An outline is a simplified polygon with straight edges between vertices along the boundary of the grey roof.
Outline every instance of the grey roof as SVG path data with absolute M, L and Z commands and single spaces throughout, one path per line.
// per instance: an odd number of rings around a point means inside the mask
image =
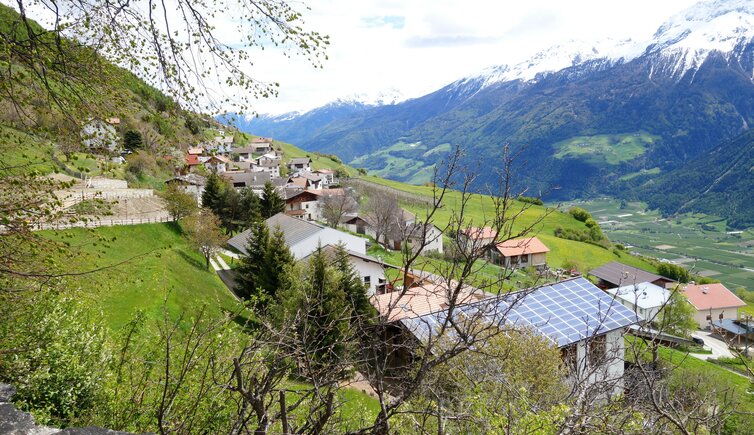
M 307 157 L 303 158 L 292 158 L 289 163 L 289 165 L 300 164 L 309 164 L 311 161 L 311 159 Z
M 721 320 L 714 320 L 711 322 L 713 327 L 722 329 L 734 335 L 749 336 L 750 338 L 754 338 L 754 324 L 749 323 L 742 321 L 731 319 L 723 319 Z
M 646 282 L 653 282 L 657 280 L 673 281 L 658 275 L 618 262 L 610 262 L 588 273 L 604 281 L 617 286 L 621 286 Z
M 304 178 L 311 181 L 321 181 L 322 177 L 313 173 L 305 171 L 301 171 L 290 177 L 289 178 L 289 179 L 298 178 Z
M 578 278 L 536 288 L 500 297 L 494 297 L 456 307 L 454 322 L 473 321 L 480 318 L 495 324 L 533 328 L 550 339 L 560 348 L 591 337 L 627 327 L 641 321 L 641 317 L 602 291 L 584 278 Z M 401 319 L 401 323 L 419 339 L 425 341 L 436 334 L 436 329 L 446 318 L 447 310 L 421 316 Z
M 290 247 L 311 236 L 324 229 L 324 227 L 315 223 L 295 218 L 288 216 L 283 213 L 280 213 L 267 219 L 266 222 L 271 232 L 276 230 L 279 227 L 284 234 L 286 244 Z M 246 230 L 229 239 L 228 244 L 240 252 L 245 254 L 250 230 Z
M 194 185 L 201 186 L 206 185 L 206 178 L 196 174 L 190 173 L 186 175 L 179 175 L 171 179 L 166 181 L 166 183 L 176 182 Z
M 243 183 L 245 187 L 262 186 L 268 181 L 270 181 L 270 174 L 266 172 L 226 172 L 221 175 L 228 179 L 233 183 Z
M 238 147 L 233 150 L 235 153 L 240 154 L 247 154 L 255 152 L 257 148 L 255 147 L 249 146 L 246 146 L 242 147 Z

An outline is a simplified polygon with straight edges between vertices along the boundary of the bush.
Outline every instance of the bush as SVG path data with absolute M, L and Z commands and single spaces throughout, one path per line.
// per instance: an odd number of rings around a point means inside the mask
M 569 213 L 576 219 L 582 222 L 586 222 L 587 220 L 592 218 L 591 214 L 587 211 L 581 208 L 577 207 L 572 207 L 569 209 Z
M 682 283 L 686 283 L 689 282 L 690 275 L 688 270 L 678 265 L 666 263 L 661 263 L 658 267 L 658 273 L 662 276 L 669 278 Z
M 543 202 L 540 198 L 523 196 L 524 195 L 517 196 L 517 200 L 524 203 L 528 203 L 541 206 L 545 204 Z
M 13 313 L 13 324 L 5 328 L 0 327 L 0 352 L 14 349 L 12 358 L 0 359 L 0 377 L 3 381 L 10 382 L 18 389 L 14 400 L 21 409 L 32 412 L 39 423 L 46 424 L 67 425 L 98 405 L 103 398 L 103 384 L 110 354 L 106 344 L 105 330 L 79 307 L 72 298 L 63 298 L 48 291 L 24 303 L 23 307 Z

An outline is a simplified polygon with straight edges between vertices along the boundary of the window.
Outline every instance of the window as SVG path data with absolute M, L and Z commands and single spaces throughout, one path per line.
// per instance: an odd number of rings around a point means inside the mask
M 607 338 L 606 334 L 604 334 L 599 336 L 593 337 L 588 341 L 588 364 L 593 367 L 599 365 L 604 364 L 607 350 Z
M 371 277 L 369 276 L 364 276 L 363 279 L 364 285 L 368 287 L 372 286 L 371 285 Z
M 529 255 L 527 254 L 521 256 L 521 263 L 524 264 L 528 263 L 528 261 Z
M 577 362 L 577 342 L 560 349 L 561 355 L 562 360 L 568 372 L 573 372 L 576 370 Z

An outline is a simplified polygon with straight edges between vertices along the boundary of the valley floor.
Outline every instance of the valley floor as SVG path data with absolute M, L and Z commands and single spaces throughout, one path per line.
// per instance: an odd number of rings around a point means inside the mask
M 733 291 L 741 287 L 754 291 L 754 227 L 743 231 L 728 231 L 722 218 L 701 214 L 688 214 L 673 218 L 664 218 L 656 211 L 647 211 L 643 203 L 625 203 L 621 207 L 621 201 L 612 199 L 595 200 L 574 202 L 565 206 L 578 205 L 590 211 L 612 242 L 625 244 L 630 251 L 683 265 L 696 274 L 713 278 L 720 281 Z

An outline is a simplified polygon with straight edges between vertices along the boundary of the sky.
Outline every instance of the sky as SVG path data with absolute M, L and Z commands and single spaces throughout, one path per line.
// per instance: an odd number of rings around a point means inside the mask
M 512 1 L 446 0 L 307 0 L 303 3 L 292 2 L 304 15 L 307 28 L 329 35 L 331 43 L 322 69 L 314 68 L 303 59 L 287 58 L 272 50 L 251 53 L 255 63 L 250 72 L 255 78 L 281 83 L 278 98 L 258 100 L 253 108 L 259 113 L 279 114 L 291 111 L 306 111 L 340 98 L 376 99 L 379 95 L 398 96 L 402 99 L 419 97 L 461 78 L 475 74 L 489 66 L 518 63 L 551 46 L 572 40 L 630 39 L 647 41 L 661 24 L 674 14 L 694 4 L 697 0 L 573 0 L 569 1 L 539 0 Z

